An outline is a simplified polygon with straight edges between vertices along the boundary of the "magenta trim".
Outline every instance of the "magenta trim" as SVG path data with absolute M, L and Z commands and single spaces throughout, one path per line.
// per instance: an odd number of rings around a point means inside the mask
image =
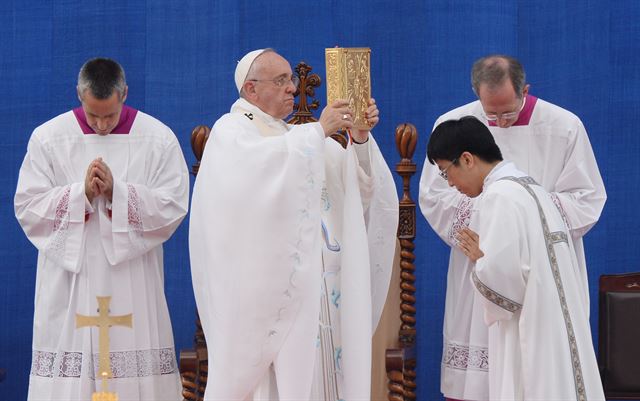
M 124 104 L 121 112 L 119 122 L 111 133 L 112 134 L 129 134 L 138 111 Z M 82 107 L 79 107 L 72 110 L 83 133 L 86 134 L 95 134 L 95 131 L 88 125 L 84 111 Z
M 523 109 L 520 113 L 518 119 L 512 126 L 524 126 L 529 125 L 535 106 L 537 102 L 537 97 L 531 95 L 527 95 L 525 105 Z M 497 123 L 492 121 L 488 121 L 488 125 L 493 127 L 497 126 Z

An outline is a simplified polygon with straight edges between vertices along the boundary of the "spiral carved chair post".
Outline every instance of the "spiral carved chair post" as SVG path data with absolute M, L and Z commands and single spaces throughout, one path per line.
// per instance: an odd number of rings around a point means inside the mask
M 389 401 L 395 401 L 416 400 L 416 359 L 415 348 L 416 344 L 415 269 L 414 241 L 416 236 L 416 205 L 410 194 L 410 181 L 417 169 L 412 159 L 416 147 L 418 135 L 414 125 L 407 123 L 398 126 L 395 133 L 396 145 L 402 160 L 396 165 L 396 171 L 403 179 L 403 194 L 399 204 L 399 219 L 398 236 L 400 243 L 400 254 L 401 324 L 399 332 L 399 341 L 397 349 L 387 349 L 386 354 L 386 368 L 389 381 Z

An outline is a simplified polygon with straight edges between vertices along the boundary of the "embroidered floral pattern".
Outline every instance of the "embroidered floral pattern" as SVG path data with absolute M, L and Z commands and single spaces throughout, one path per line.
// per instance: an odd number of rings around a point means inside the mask
M 323 185 L 321 195 L 321 199 L 324 211 L 328 211 L 331 207 L 331 202 L 329 198 L 328 191 L 326 187 L 326 183 L 324 184 Z
M 115 352 L 110 352 L 110 360 L 114 378 L 144 377 L 158 375 L 171 374 L 177 372 L 177 364 L 173 348 Z M 65 352 L 57 353 L 34 350 L 32 356 L 31 375 L 43 377 L 80 377 L 83 360 L 82 352 Z M 95 379 L 99 364 L 99 354 L 92 354 L 90 378 Z
M 141 236 L 142 234 L 143 228 L 140 210 L 140 204 L 139 197 L 137 191 L 133 185 L 128 184 L 128 223 L 135 233 Z
M 278 323 L 282 320 L 282 316 L 287 313 L 290 308 L 293 297 L 297 292 L 296 287 L 298 286 L 297 277 L 300 271 L 304 269 L 308 263 L 304 258 L 306 253 L 302 241 L 305 229 L 309 226 L 309 220 L 313 219 L 311 213 L 315 209 L 314 204 L 317 203 L 317 195 L 318 183 L 315 176 L 314 167 L 315 150 L 310 147 L 302 149 L 302 153 L 306 156 L 306 169 L 304 177 L 304 181 L 301 185 L 305 198 L 299 209 L 295 210 L 298 230 L 297 235 L 297 239 L 291 252 L 288 256 L 290 261 L 289 268 L 290 268 L 289 285 L 282 293 L 282 299 L 278 311 L 278 316 L 272 323 L 273 326 L 264 331 L 265 340 L 262 346 L 264 347 L 282 337 L 282 332 L 277 327 Z M 256 357 L 255 362 L 257 364 L 263 360 L 264 349 L 262 348 Z M 312 194 L 314 194 L 315 199 L 312 199 Z
M 47 245 L 47 250 L 61 259 L 64 254 L 66 241 L 69 234 L 69 228 L 70 214 L 69 209 L 70 195 L 71 187 L 67 186 L 57 204 L 55 214 L 53 226 L 53 230 L 51 238 Z
M 331 303 L 337 308 L 341 307 L 339 306 L 340 302 L 341 292 L 335 288 L 333 288 L 331 294 Z
M 558 232 L 553 232 L 546 234 L 546 238 L 548 242 L 549 241 L 553 243 L 561 243 L 563 242 L 568 244 L 568 237 L 566 233 L 561 231 L 556 231 Z
M 338 252 L 341 250 L 339 242 L 334 238 L 334 242 L 332 245 L 330 238 L 329 239 L 330 234 L 324 222 L 325 221 L 321 221 L 322 236 L 326 247 L 329 250 L 334 252 Z
M 445 344 L 445 349 L 443 353 L 443 365 L 450 368 L 462 370 L 473 370 L 488 371 L 489 362 L 488 361 L 488 348 L 485 347 L 471 346 L 449 342 Z
M 453 244 L 457 244 L 458 242 L 456 235 L 460 230 L 469 227 L 472 210 L 472 206 L 473 202 L 472 199 L 464 195 L 463 197 L 458 205 L 454 218 L 454 220 L 448 235 L 449 239 Z
M 500 307 L 510 312 L 514 313 L 521 309 L 522 305 L 496 292 L 481 282 L 477 276 L 475 270 L 472 273 L 472 279 L 475 286 L 482 296 L 491 302 Z
M 70 187 L 67 187 L 65 190 L 56 207 L 54 222 L 53 231 L 65 230 L 68 228 L 69 220 L 69 211 L 70 191 Z

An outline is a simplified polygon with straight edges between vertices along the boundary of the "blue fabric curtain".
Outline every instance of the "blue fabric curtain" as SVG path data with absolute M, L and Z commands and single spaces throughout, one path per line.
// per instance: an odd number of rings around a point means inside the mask
M 116 58 L 125 68 L 130 89 L 127 103 L 157 117 L 171 127 L 180 139 L 188 164 L 195 162 L 189 144 L 189 131 L 197 124 L 210 124 L 227 111 L 237 96 L 232 78 L 236 60 L 252 48 L 273 47 L 295 64 L 304 59 L 324 78 L 324 48 L 336 46 L 369 46 L 372 50 L 373 93 L 383 116 L 375 134 L 391 167 L 397 162 L 393 131 L 400 122 L 413 122 L 421 135 L 415 158 L 422 165 L 427 137 L 438 114 L 474 99 L 469 82 L 469 69 L 476 57 L 495 52 L 516 56 L 524 63 L 533 94 L 571 110 L 585 122 L 609 195 L 601 221 L 585 239 L 592 298 L 592 328 L 597 329 L 597 282 L 599 274 L 640 270 L 640 235 L 636 194 L 640 173 L 637 157 L 640 146 L 637 123 L 640 112 L 640 55 L 640 3 L 636 0 L 535 0 L 439 0 L 373 1 L 369 0 L 300 2 L 229 0 L 209 1 L 203 0 L 136 2 L 119 0 L 105 1 L 55 0 L 51 2 L 6 0 L 0 10 L 0 198 L 0 368 L 8 368 L 8 377 L 0 386 L 0 399 L 25 399 L 29 375 L 36 254 L 14 218 L 12 203 L 18 172 L 31 131 L 38 125 L 78 104 L 75 92 L 76 73 L 87 58 L 100 55 Z M 417 242 L 419 359 L 418 374 L 419 398 L 429 400 L 438 399 L 442 319 L 448 251 L 420 216 Z M 190 281 L 187 236 L 187 220 L 165 246 L 166 290 L 178 349 L 191 346 L 195 308 Z M 324 104 L 325 95 L 323 87 L 316 94 Z M 417 200 L 417 173 L 413 193 Z

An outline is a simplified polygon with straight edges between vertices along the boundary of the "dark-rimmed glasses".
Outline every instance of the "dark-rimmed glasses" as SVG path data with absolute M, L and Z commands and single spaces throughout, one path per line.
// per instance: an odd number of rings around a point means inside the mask
M 448 181 L 448 177 L 447 170 L 452 166 L 457 163 L 458 159 L 459 158 L 456 158 L 451 161 L 451 162 L 447 167 L 442 170 L 439 171 L 439 176 L 445 180 Z
M 279 77 L 274 79 L 249 79 L 246 81 L 259 82 L 272 82 L 275 86 L 279 87 L 283 87 L 291 83 L 297 88 L 300 82 L 299 77 L 295 75 L 291 75 L 290 77 L 284 76 Z

